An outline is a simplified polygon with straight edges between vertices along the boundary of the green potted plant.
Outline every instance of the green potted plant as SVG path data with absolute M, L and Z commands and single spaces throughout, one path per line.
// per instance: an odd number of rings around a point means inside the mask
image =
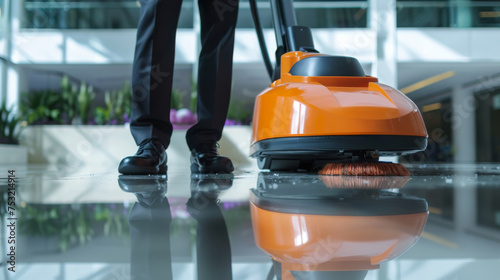
M 72 124 L 78 113 L 78 95 L 79 93 L 77 85 L 71 83 L 69 77 L 65 75 L 61 80 L 61 84 L 60 85 L 61 91 L 60 95 L 62 111 L 65 115 L 65 123 Z
M 105 107 L 96 107 L 94 111 L 94 120 L 95 124 L 99 125 L 108 124 L 114 125 L 127 123 L 130 119 L 131 109 L 132 91 L 128 80 L 121 89 L 112 91 L 107 91 L 104 95 Z
M 89 120 L 89 116 L 92 104 L 94 100 L 95 96 L 92 86 L 88 86 L 85 82 L 82 82 L 80 86 L 80 91 L 78 97 L 78 102 L 79 106 L 78 109 L 80 119 L 82 124 L 88 124 Z
M 27 162 L 27 151 L 26 147 L 19 146 L 19 138 L 21 129 L 20 126 L 20 120 L 14 112 L 12 106 L 11 108 L 7 108 L 6 102 L 2 101 L 2 103 L 0 106 L 0 163 L 7 164 L 21 164 Z
M 23 116 L 23 120 L 26 120 L 28 124 L 62 124 L 60 103 L 61 103 L 60 95 L 54 91 L 48 90 L 44 91 L 36 91 L 23 93 L 22 96 L 20 106 L 21 115 Z
M 13 112 L 12 108 L 8 109 L 5 103 L 6 102 L 2 102 L 0 109 L 0 144 L 19 144 L 19 138 L 20 130 L 19 128 L 20 120 Z

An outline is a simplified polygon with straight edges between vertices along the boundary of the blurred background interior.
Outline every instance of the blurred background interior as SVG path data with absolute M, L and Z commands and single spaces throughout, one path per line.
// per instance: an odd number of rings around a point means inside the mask
M 318 50 L 323 53 L 354 56 L 358 58 L 368 74 L 379 77 L 380 81 L 400 89 L 420 107 L 429 133 L 429 146 L 427 150 L 409 159 L 413 162 L 495 162 L 500 160 L 500 128 L 496 124 L 500 119 L 500 54 L 497 47 L 500 42 L 500 3 L 496 1 L 454 0 L 442 1 L 319 1 L 295 1 L 298 23 L 312 28 Z M 128 122 L 130 111 L 130 84 L 131 68 L 140 3 L 134 0 L 92 1 L 28 0 L 18 1 L 0 0 L 0 64 L 1 68 L 0 83 L 3 110 L 11 113 L 1 121 L 5 124 L 0 133 L 2 143 L 18 143 L 29 148 L 26 161 L 33 163 L 47 163 L 67 161 L 57 156 L 46 155 L 46 144 L 70 147 L 66 142 L 81 143 L 74 138 L 43 140 L 45 135 L 57 124 L 122 125 Z M 248 2 L 241 1 L 234 57 L 234 83 L 228 125 L 248 125 L 251 119 L 254 97 L 269 84 L 259 51 Z M 187 0 L 183 3 L 177 36 L 176 68 L 174 74 L 173 121 L 180 130 L 192 122 L 195 101 L 197 58 L 199 47 L 199 19 L 196 5 Z M 258 1 L 269 49 L 273 52 L 274 41 L 269 1 Z M 105 145 L 91 132 L 87 132 L 90 146 Z M 74 154 L 73 160 L 86 161 L 81 154 Z M 131 136 L 123 135 L 127 139 L 133 145 Z M 56 135 L 72 134 L 55 131 Z
M 312 28 L 318 51 L 323 53 L 354 56 L 358 58 L 368 74 L 378 76 L 380 81 L 400 89 L 420 107 L 429 133 L 429 146 L 427 150 L 409 159 L 413 162 L 496 162 L 500 160 L 500 128 L 496 124 L 500 119 L 500 60 L 499 46 L 500 5 L 498 1 L 453 0 L 443 1 L 361 1 L 318 1 L 295 1 L 298 23 Z M 101 145 L 106 149 L 103 138 L 116 133 L 125 137 L 128 147 L 117 149 L 132 152 L 134 144 L 126 128 L 123 135 L 117 132 L 107 133 L 102 125 L 117 125 L 121 127 L 129 121 L 131 92 L 129 84 L 140 2 L 132 0 L 75 0 L 71 1 L 51 0 L 28 0 L 20 1 L 0 0 L 0 86 L 3 116 L 0 132 L 1 143 L 21 143 L 17 146 L 2 146 L 2 151 L 27 148 L 29 151 L 20 151 L 23 161 L 31 163 L 50 163 L 69 160 L 60 156 L 48 155 L 45 147 L 56 145 L 75 151 L 74 143 L 81 143 L 77 135 L 86 133 L 87 144 L 94 147 Z M 259 51 L 248 2 L 241 1 L 234 57 L 234 83 L 228 125 L 248 125 L 251 119 L 254 97 L 269 84 Z M 197 55 L 199 48 L 199 18 L 196 5 L 187 0 L 183 3 L 177 36 L 176 68 L 174 73 L 173 122 L 181 129 L 193 122 L 196 84 Z M 258 1 L 269 49 L 274 52 L 274 40 L 269 1 Z M 83 126 L 78 134 L 66 126 L 58 126 L 58 131 L 53 125 L 70 125 L 85 124 L 101 126 L 99 137 L 91 127 Z M 103 157 L 114 163 L 124 154 L 111 152 Z M 87 161 L 82 153 L 72 153 L 72 160 Z M 59 136 L 73 134 L 69 138 L 53 139 L 49 137 L 51 133 Z

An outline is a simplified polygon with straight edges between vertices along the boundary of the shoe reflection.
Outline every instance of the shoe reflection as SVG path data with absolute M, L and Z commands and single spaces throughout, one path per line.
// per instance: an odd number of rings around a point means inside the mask
M 153 280 L 166 279 L 166 280 L 173 279 L 172 272 L 171 254 L 170 245 L 170 225 L 172 220 L 169 202 L 166 196 L 167 188 L 167 178 L 164 176 L 135 176 L 121 175 L 118 180 L 120 188 L 124 191 L 132 193 L 137 197 L 137 201 L 132 208 L 129 217 L 130 234 L 131 244 L 131 266 L 130 273 L 131 279 L 149 279 Z
M 170 226 L 172 218 L 169 202 L 166 195 L 167 189 L 167 176 L 133 176 L 121 175 L 118 179 L 120 188 L 124 191 L 132 193 L 138 198 L 130 213 L 129 218 L 131 245 L 131 279 L 137 280 L 142 279 L 146 280 L 173 279 L 170 243 Z M 191 196 L 187 202 L 186 207 L 189 214 L 197 223 L 196 234 L 197 279 L 203 280 L 222 279 L 232 279 L 231 254 L 227 227 L 219 205 L 219 192 L 232 187 L 233 174 L 218 175 L 206 174 L 196 174 L 191 177 Z
M 378 269 L 381 263 L 396 258 L 416 243 L 421 234 L 427 219 L 427 202 L 423 199 L 394 192 L 386 189 L 402 188 L 410 178 L 394 177 L 307 176 L 271 173 L 259 173 L 257 189 L 251 189 L 250 200 L 251 214 L 255 240 L 258 247 L 272 257 L 274 273 L 278 279 L 288 280 L 297 279 L 333 279 L 356 280 L 364 279 L 369 270 Z

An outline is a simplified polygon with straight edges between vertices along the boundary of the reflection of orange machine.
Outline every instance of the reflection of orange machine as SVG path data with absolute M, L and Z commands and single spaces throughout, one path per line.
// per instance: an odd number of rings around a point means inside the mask
M 358 189 L 351 179 L 349 189 L 327 188 L 322 180 L 316 176 L 295 178 L 291 176 L 287 179 L 285 174 L 260 173 L 258 189 L 253 189 L 251 193 L 251 211 L 254 233 L 257 246 L 272 257 L 275 271 L 279 279 L 303 279 L 301 275 L 307 274 L 310 279 L 354 279 L 364 279 L 368 270 L 379 268 L 380 263 L 396 258 L 416 243 L 421 234 L 427 219 L 427 202 L 423 199 L 386 190 Z M 365 186 L 369 177 L 358 181 L 359 188 Z

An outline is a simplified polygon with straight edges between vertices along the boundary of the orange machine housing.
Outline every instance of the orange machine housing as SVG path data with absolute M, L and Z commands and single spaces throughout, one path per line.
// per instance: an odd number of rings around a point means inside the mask
M 313 56 L 322 55 L 315 53 L 307 53 L 298 51 L 284 54 L 281 59 L 281 78 L 272 83 L 270 87 L 257 96 L 254 110 L 252 144 L 265 139 L 285 137 L 302 136 L 349 135 L 401 135 L 427 137 L 427 132 L 422 118 L 416 105 L 402 93 L 395 89 L 377 82 L 377 78 L 368 76 L 364 77 L 336 76 L 294 76 L 288 72 L 297 61 Z

